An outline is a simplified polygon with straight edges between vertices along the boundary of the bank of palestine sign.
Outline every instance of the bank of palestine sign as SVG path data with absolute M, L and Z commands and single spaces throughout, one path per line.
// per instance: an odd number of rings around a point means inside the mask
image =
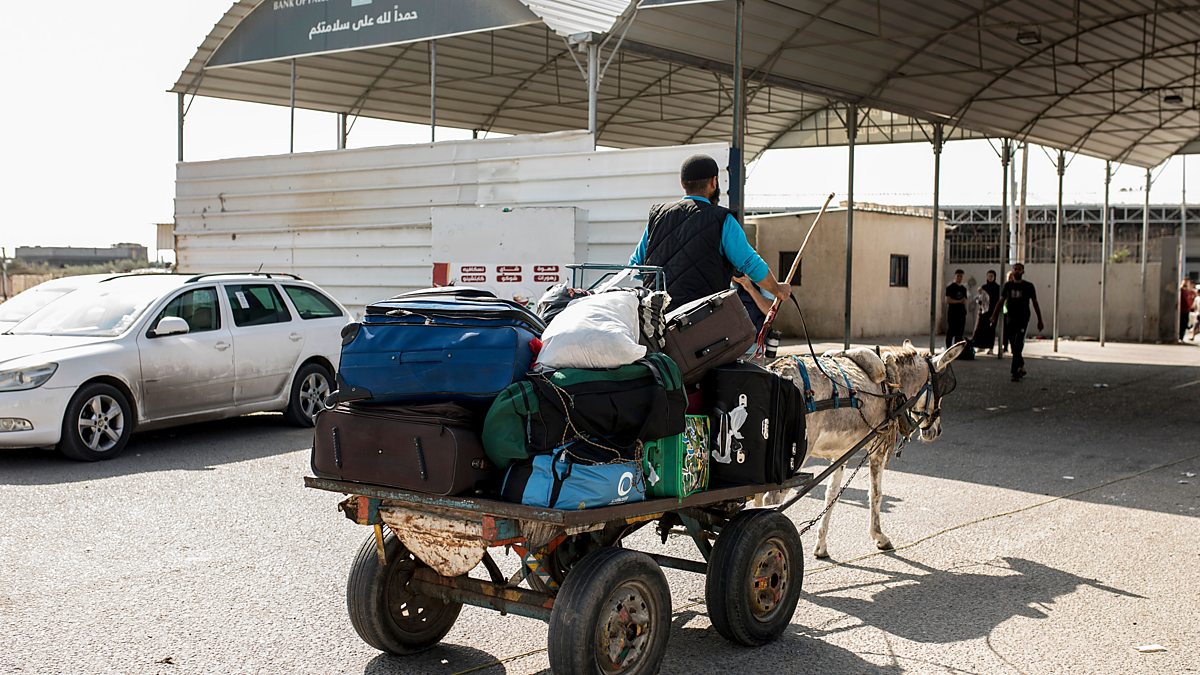
M 215 67 L 284 59 L 322 53 L 361 49 L 444 37 L 540 22 L 537 16 L 518 0 L 264 0 L 238 24 L 209 60 L 205 67 Z

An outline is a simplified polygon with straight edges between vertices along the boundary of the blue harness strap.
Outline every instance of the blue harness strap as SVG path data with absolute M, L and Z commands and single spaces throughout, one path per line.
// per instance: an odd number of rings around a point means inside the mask
M 849 396 L 850 403 L 852 407 L 859 407 L 855 391 L 852 387 L 848 376 L 840 364 L 836 360 L 832 360 L 837 367 L 842 376 L 844 382 Z M 836 396 L 836 386 L 835 388 L 835 398 Z
M 792 356 L 794 363 L 802 378 L 804 388 L 803 393 L 805 403 L 807 411 L 811 413 L 816 411 L 816 406 L 810 378 L 807 369 L 800 356 Z

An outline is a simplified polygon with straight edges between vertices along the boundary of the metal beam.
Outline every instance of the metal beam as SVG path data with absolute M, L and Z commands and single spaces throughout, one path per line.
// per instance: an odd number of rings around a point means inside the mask
M 290 115 L 289 138 L 289 154 L 294 153 L 295 131 L 295 118 L 296 84 L 297 79 L 296 68 L 296 59 L 292 58 L 290 64 L 290 88 L 289 109 Z
M 1182 164 L 1181 193 L 1181 210 L 1180 219 L 1181 233 L 1180 256 L 1180 265 L 1179 269 L 1181 278 L 1189 278 L 1187 271 L 1187 211 L 1186 188 L 1186 172 L 1187 156 L 1181 156 Z M 1181 312 L 1185 313 L 1189 312 L 1191 308 L 1181 308 Z
M 1055 236 L 1053 304 L 1052 325 L 1053 351 L 1057 353 L 1059 344 L 1059 324 L 1058 320 L 1059 314 L 1061 267 L 1061 235 L 1063 219 L 1063 186 L 1066 164 L 1064 151 L 1060 149 L 1057 155 L 1057 169 L 1058 181 L 1057 204 L 1055 227 Z
M 1012 161 L 1012 141 L 1008 139 L 1003 139 L 1001 154 L 1002 174 L 1002 189 L 1001 222 L 999 254 L 1000 256 L 997 281 L 1002 285 L 1005 281 L 1007 265 L 1009 259 L 1008 244 L 1008 232 L 1010 225 L 1010 216 L 1009 201 L 1012 196 L 1009 191 L 1010 177 L 1010 165 Z M 997 330 L 993 336 L 997 351 L 997 358 L 1003 358 L 1003 341 L 1004 319 L 1005 315 L 1001 312 L 997 320 Z M 990 307 L 988 312 L 993 312 L 996 308 Z
M 744 168 L 743 155 L 744 151 L 745 83 L 743 64 L 744 10 L 745 0 L 736 0 L 734 6 L 735 18 L 734 37 L 733 118 L 733 130 L 728 159 L 728 165 L 730 185 L 730 208 L 735 217 L 744 221 L 745 196 L 744 191 Z
M 1111 161 L 1105 161 L 1104 202 L 1102 219 L 1101 264 L 1099 345 L 1104 348 L 1106 340 L 1106 321 L 1105 316 L 1107 300 L 1106 296 L 1107 286 L 1108 261 L 1110 253 L 1108 249 L 1111 244 L 1109 237 L 1110 219 L 1110 187 L 1112 175 Z
M 1145 342 L 1145 329 L 1148 318 L 1148 304 L 1146 296 L 1147 276 L 1147 256 L 1149 225 L 1150 203 L 1150 197 L 1152 182 L 1152 176 L 1151 169 L 1147 168 L 1145 172 L 1145 189 L 1140 252 L 1140 289 L 1142 312 L 1141 320 L 1139 324 L 1139 342 Z
M 348 113 L 337 113 L 337 149 L 342 150 L 346 148 L 348 137 Z
M 936 346 L 937 311 L 939 304 L 939 281 L 938 277 L 939 267 L 939 233 L 940 225 L 939 221 L 940 179 L 940 159 L 943 143 L 943 124 L 937 121 L 934 125 L 933 147 L 934 157 L 934 175 L 932 223 L 933 227 L 931 251 L 930 326 L 929 342 L 931 354 L 935 352 Z
M 177 162 L 184 162 L 184 134 L 185 112 L 185 94 L 181 92 L 177 96 Z
M 857 134 L 858 110 L 856 104 L 849 104 L 847 112 L 848 158 L 848 179 L 846 225 L 846 253 L 844 325 L 844 349 L 850 349 L 852 325 L 853 256 L 854 240 L 854 194 L 855 172 L 855 142 Z
M 437 45 L 436 40 L 431 40 L 428 47 L 429 77 L 430 115 L 430 124 L 431 142 L 436 142 L 436 133 L 437 111 L 436 99 L 437 76 Z
M 587 76 L 588 98 L 588 130 L 592 134 L 594 146 L 598 140 L 597 135 L 598 128 L 597 124 L 598 102 L 599 72 L 599 47 L 593 38 L 587 45 Z

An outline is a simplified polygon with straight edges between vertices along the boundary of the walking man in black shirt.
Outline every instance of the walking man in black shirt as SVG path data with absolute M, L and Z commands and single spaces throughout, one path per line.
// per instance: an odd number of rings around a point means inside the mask
M 947 349 L 958 342 L 964 339 L 966 317 L 967 313 L 967 289 L 962 283 L 965 272 L 961 269 L 956 269 L 954 275 L 954 281 L 946 287 L 945 294 L 947 305 L 947 322 L 946 345 Z
M 1041 331 L 1044 327 L 1041 311 L 1036 296 L 1036 290 L 1033 284 L 1023 279 L 1024 265 L 1016 262 L 1012 269 L 1013 280 L 1005 283 L 1001 291 L 1001 297 L 992 314 L 991 323 L 994 326 L 1006 303 L 1007 313 L 1004 328 L 1005 336 L 1011 348 L 1012 356 L 1011 374 L 1013 382 L 1019 382 L 1026 373 L 1024 366 L 1023 349 L 1026 332 L 1030 318 L 1030 304 L 1037 315 L 1037 330 Z

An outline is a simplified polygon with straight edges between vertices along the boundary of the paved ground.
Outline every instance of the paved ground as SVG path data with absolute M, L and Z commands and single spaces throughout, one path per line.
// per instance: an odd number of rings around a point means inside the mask
M 855 480 L 834 516 L 829 546 L 835 562 L 806 559 L 805 593 L 786 637 L 760 650 L 735 649 L 714 633 L 705 615 L 700 577 L 671 572 L 675 619 L 664 672 L 1038 672 L 1158 673 L 1200 671 L 1200 396 L 1200 349 L 1190 346 L 1132 346 L 1065 343 L 1057 356 L 1035 341 L 1026 382 L 1008 383 L 1007 363 L 989 359 L 957 364 L 959 389 L 947 402 L 942 440 L 910 446 L 887 475 L 884 526 L 899 550 L 877 554 L 866 532 L 866 473 Z M 442 647 L 406 661 L 380 655 L 358 640 L 344 615 L 344 582 L 353 553 L 367 532 L 333 511 L 339 496 L 303 489 L 309 434 L 285 427 L 278 416 L 261 415 L 138 437 L 123 458 L 103 464 L 77 465 L 40 451 L 0 452 L 0 672 L 129 673 L 304 672 L 386 673 L 537 672 L 546 668 L 544 623 L 467 608 Z M 797 522 L 818 513 L 820 490 L 793 510 Z M 1139 654 L 1136 646 L 1162 644 L 1166 652 Z M 668 547 L 685 553 L 688 543 L 673 540 Z

